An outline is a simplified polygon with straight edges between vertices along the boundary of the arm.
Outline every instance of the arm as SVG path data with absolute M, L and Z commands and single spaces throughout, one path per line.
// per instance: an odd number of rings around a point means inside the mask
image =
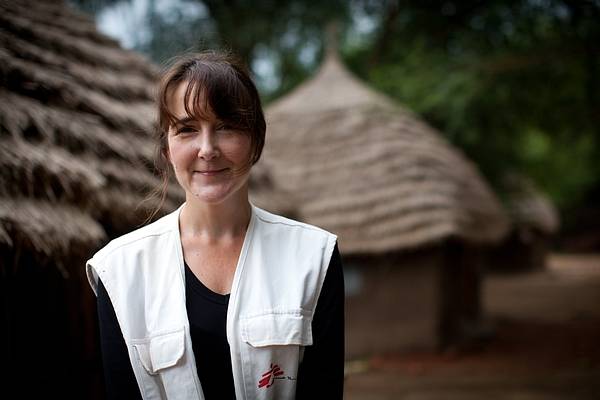
M 344 334 L 344 290 L 343 271 L 340 255 L 336 244 L 318 301 L 312 323 L 313 337 L 313 345 L 305 347 L 303 362 L 299 365 L 296 399 L 313 399 L 317 398 L 338 399 L 343 399 L 344 369 L 344 351 L 345 347 Z
M 103 362 L 107 399 L 141 399 L 140 393 L 130 361 L 126 345 L 113 307 L 106 289 L 101 281 L 99 281 L 97 303 L 99 321 L 101 353 Z

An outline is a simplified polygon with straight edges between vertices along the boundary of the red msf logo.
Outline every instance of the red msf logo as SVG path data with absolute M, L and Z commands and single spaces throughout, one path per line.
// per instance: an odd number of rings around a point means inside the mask
M 280 369 L 278 365 L 270 363 L 270 369 L 261 376 L 258 383 L 258 388 L 264 388 L 262 387 L 269 388 L 273 384 L 276 378 L 284 374 L 284 371 Z

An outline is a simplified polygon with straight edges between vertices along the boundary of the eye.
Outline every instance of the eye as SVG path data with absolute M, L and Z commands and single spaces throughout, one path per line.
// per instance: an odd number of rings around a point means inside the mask
M 215 125 L 215 130 L 220 131 L 232 131 L 236 129 L 231 125 L 225 122 L 220 122 Z
M 195 128 L 190 126 L 182 126 L 178 128 L 177 127 L 176 133 L 179 134 L 191 133 L 195 132 Z

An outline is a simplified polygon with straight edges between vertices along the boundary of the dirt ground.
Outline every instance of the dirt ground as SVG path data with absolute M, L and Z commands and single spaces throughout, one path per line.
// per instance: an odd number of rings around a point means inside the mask
M 486 276 L 484 283 L 484 307 L 492 336 L 475 348 L 465 352 L 382 354 L 348 362 L 345 395 L 345 399 L 464 400 L 478 399 L 511 400 L 600 399 L 600 255 L 552 255 L 546 270 L 506 275 L 498 274 Z

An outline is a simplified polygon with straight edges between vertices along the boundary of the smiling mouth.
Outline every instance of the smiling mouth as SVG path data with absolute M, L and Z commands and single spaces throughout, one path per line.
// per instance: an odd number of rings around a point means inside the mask
M 204 170 L 197 170 L 193 172 L 196 173 L 197 173 L 203 176 L 214 176 L 226 171 L 228 169 L 226 168 L 221 168 L 223 169 Z

